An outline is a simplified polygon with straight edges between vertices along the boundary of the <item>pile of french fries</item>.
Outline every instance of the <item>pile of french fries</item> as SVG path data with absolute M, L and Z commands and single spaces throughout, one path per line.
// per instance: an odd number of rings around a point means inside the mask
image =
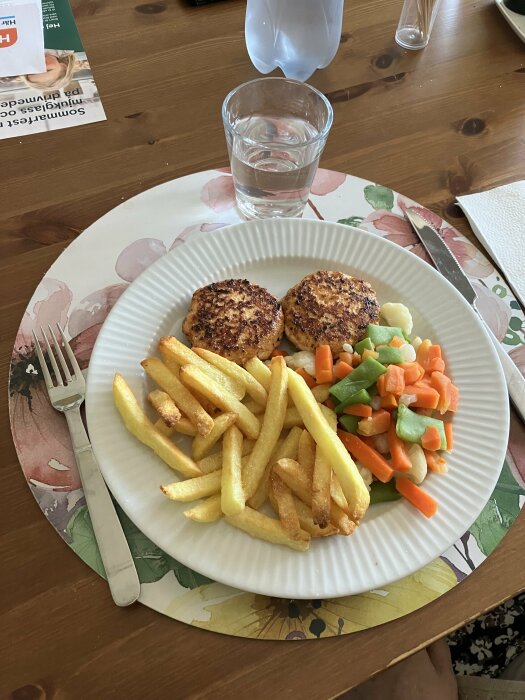
M 328 399 L 328 386 L 318 386 L 311 390 L 300 375 L 288 368 L 282 356 L 274 357 L 269 366 L 254 356 L 242 367 L 208 350 L 188 347 L 174 337 L 166 336 L 160 340 L 158 348 L 161 358 L 151 357 L 140 363 L 157 388 L 149 393 L 148 400 L 158 417 L 155 423 L 150 420 L 121 375 L 115 374 L 113 386 L 114 401 L 128 430 L 185 479 L 161 486 L 163 493 L 172 500 L 186 502 L 201 501 L 183 514 L 198 522 L 212 522 L 223 518 L 229 523 L 255 537 L 302 551 L 308 549 L 312 537 L 324 537 L 337 534 L 351 535 L 369 506 L 369 492 L 353 461 L 337 435 L 335 413 L 322 404 Z M 176 433 L 192 437 L 191 457 L 178 447 L 171 438 Z M 278 518 L 260 511 L 268 501 Z

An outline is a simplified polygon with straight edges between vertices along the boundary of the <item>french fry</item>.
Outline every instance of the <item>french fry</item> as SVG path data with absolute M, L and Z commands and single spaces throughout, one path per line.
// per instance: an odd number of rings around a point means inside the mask
M 337 504 L 341 509 L 347 513 L 349 513 L 349 508 L 347 500 L 343 492 L 342 488 L 338 479 L 333 470 L 331 474 L 330 491 L 330 495 L 333 502 Z
M 269 366 L 257 357 L 249 359 L 245 364 L 245 368 L 266 390 L 268 393 L 270 385 L 271 373 Z M 287 405 L 291 407 L 292 403 L 291 398 L 287 395 Z M 291 421 L 291 424 L 286 426 L 288 429 L 299 423 Z
M 251 413 L 241 402 L 228 392 L 219 384 L 195 365 L 182 365 L 180 372 L 181 379 L 187 387 L 194 389 L 205 395 L 209 400 L 224 411 L 237 414 L 236 424 L 239 428 L 248 438 L 257 439 L 260 431 L 260 424 L 258 418 Z
M 331 523 L 338 529 L 340 534 L 347 536 L 351 535 L 357 527 L 356 523 L 352 521 L 346 513 L 336 504 L 332 501 L 331 503 L 330 518 Z
M 263 413 L 266 407 L 249 398 L 243 400 L 243 404 L 255 415 L 259 415 Z
M 194 425 L 185 417 L 181 417 L 181 419 L 177 422 L 173 428 L 169 428 L 160 418 L 154 424 L 156 429 L 168 437 L 172 436 L 174 433 L 178 433 L 193 437 L 197 436 L 197 431 Z
M 297 537 L 292 537 L 282 526 L 279 520 L 269 517 L 258 511 L 252 509 L 246 505 L 243 511 L 234 516 L 225 517 L 225 521 L 255 537 L 272 543 L 285 545 L 295 550 L 304 551 L 308 549 L 310 541 L 310 535 L 306 532 L 300 530 Z
M 295 505 L 294 498 L 290 489 L 281 479 L 277 474 L 272 473 L 270 477 L 270 482 L 274 501 L 276 505 L 278 516 L 283 528 L 293 536 L 300 532 L 301 529 L 297 512 Z
M 222 449 L 212 454 L 207 456 L 197 462 L 197 465 L 201 471 L 201 472 L 205 474 L 222 468 L 223 454 Z M 242 446 L 242 455 L 243 459 L 251 452 L 255 443 L 253 440 L 244 439 Z
M 192 394 L 182 383 L 163 363 L 159 358 L 149 358 L 142 361 L 141 364 L 149 376 L 168 394 L 196 428 L 198 433 L 203 436 L 207 435 L 213 428 L 214 424 L 213 419 L 203 408 Z
M 303 502 L 310 506 L 312 494 L 311 492 L 312 482 L 311 477 L 303 470 L 302 466 L 297 460 L 286 458 L 282 458 L 273 465 L 272 470 L 282 478 L 282 479 Z
M 180 366 L 173 358 L 170 353 L 166 351 L 164 347 L 159 344 L 159 349 L 163 362 L 174 375 L 179 379 Z M 197 392 L 192 392 L 195 397 L 207 413 L 209 413 L 212 417 L 217 410 L 215 406 L 204 397 Z
M 174 373 L 177 378 L 179 378 L 180 369 L 180 365 L 173 359 L 173 355 L 164 346 L 159 343 L 159 351 L 162 357 L 164 364 Z M 217 411 L 216 407 L 201 394 L 195 391 L 192 392 L 192 393 L 207 413 L 213 416 Z
M 273 469 L 297 496 L 305 503 L 311 507 L 312 491 L 311 493 L 312 483 L 308 476 L 297 461 L 289 459 L 280 459 L 273 467 Z M 356 526 L 350 519 L 346 513 L 339 508 L 335 503 L 331 502 L 330 515 L 330 520 L 335 527 L 339 530 L 341 534 L 349 535 L 353 532 Z
M 338 479 L 333 470 L 331 474 L 330 493 L 332 499 L 341 509 L 347 513 L 349 513 L 348 503 L 345 497 Z M 322 412 L 333 431 L 337 433 L 337 416 L 334 411 L 323 405 L 320 406 Z
M 326 384 L 321 384 L 323 385 L 318 385 L 311 390 L 312 394 L 318 403 L 322 404 L 330 398 L 329 389 L 330 391 L 330 385 Z
M 196 461 L 203 458 L 219 440 L 228 428 L 234 424 L 237 416 L 233 413 L 223 413 L 214 419 L 214 425 L 211 431 L 205 437 L 198 435 L 195 437 L 192 443 L 192 458 Z
M 367 488 L 348 452 L 337 435 L 330 428 L 319 406 L 303 378 L 293 371 L 288 369 L 289 391 L 306 427 L 329 461 L 340 483 L 349 506 L 351 519 L 357 524 L 364 515 L 370 502 L 370 496 Z
M 254 509 L 258 509 L 265 503 L 268 498 L 270 490 L 270 475 L 273 464 L 281 458 L 289 458 L 296 459 L 299 440 L 302 433 L 302 429 L 298 427 L 293 427 L 283 441 L 278 441 L 276 446 L 265 469 L 264 474 L 254 494 L 248 501 L 248 505 Z
M 130 388 L 121 375 L 117 373 L 114 378 L 113 385 L 113 396 L 116 407 L 121 416 L 128 431 L 135 436 L 138 440 L 151 449 L 171 468 L 187 477 L 195 477 L 202 474 L 194 461 L 185 454 L 163 434 L 156 430 L 153 424 L 147 417 L 139 404 Z
M 166 437 L 169 437 L 173 435 L 175 431 L 173 427 L 168 427 L 160 417 L 154 424 L 154 428 L 160 433 Z M 192 426 L 195 435 L 197 430 Z
M 244 397 L 245 391 L 244 386 L 240 384 L 201 358 L 192 350 L 172 336 L 165 336 L 160 339 L 159 345 L 159 349 L 163 357 L 166 355 L 179 365 L 192 365 L 197 367 L 208 376 L 230 393 L 240 400 Z
M 181 414 L 179 409 L 171 398 L 166 392 L 159 390 L 153 390 L 148 395 L 148 401 L 156 411 L 164 423 L 168 427 L 173 428 L 181 418 Z
M 244 386 L 247 394 L 258 404 L 265 406 L 268 398 L 267 392 L 260 382 L 255 379 L 247 370 L 230 360 L 208 350 L 196 348 L 193 351 L 206 361 L 240 384 Z
M 174 360 L 172 355 L 167 352 L 165 352 L 163 347 L 159 343 L 159 351 L 162 357 L 162 361 L 175 376 L 179 378 L 180 365 Z
M 266 364 L 257 357 L 253 357 L 245 363 L 245 369 L 258 383 L 262 385 L 265 390 L 269 393 L 271 380 L 271 370 Z
M 169 499 L 177 501 L 187 502 L 214 495 L 220 491 L 222 475 L 222 469 L 211 473 L 161 486 L 161 490 Z
M 290 429 L 297 426 L 303 426 L 303 420 L 298 410 L 293 406 L 287 408 L 285 415 L 283 426 L 283 429 Z
M 313 471 L 312 494 L 312 507 L 313 521 L 322 528 L 326 528 L 329 522 L 330 514 L 331 487 L 332 477 L 332 468 L 330 463 L 318 445 L 315 449 L 315 462 Z M 337 418 L 336 414 L 325 406 L 320 406 L 323 414 L 330 428 L 333 432 L 337 432 Z
M 330 464 L 317 445 L 313 475 L 312 488 L 312 510 L 314 522 L 322 528 L 324 528 L 328 525 L 330 516 L 331 484 L 332 469 Z
M 194 437 L 198 435 L 197 428 L 193 425 L 189 419 L 183 416 L 180 421 L 178 421 L 174 427 L 173 432 L 182 434 L 187 436 Z
M 234 516 L 243 510 L 245 506 L 245 499 L 242 481 L 242 467 L 241 460 L 243 437 L 242 433 L 236 426 L 232 425 L 224 434 L 223 445 L 223 461 L 221 487 L 221 508 L 224 514 L 228 516 Z
M 313 478 L 316 450 L 316 445 L 312 437 L 307 430 L 303 430 L 300 437 L 298 445 L 297 459 L 303 470 L 308 476 L 309 480 Z
M 262 422 L 260 433 L 243 473 L 243 482 L 246 499 L 252 498 L 264 474 L 265 468 L 276 445 L 283 427 L 284 417 L 286 411 L 287 389 L 287 376 L 286 365 L 282 357 L 276 357 L 272 359 L 271 370 L 271 379 L 267 405 Z
M 210 496 L 194 507 L 184 512 L 184 515 L 188 518 L 200 522 L 213 522 L 221 518 L 223 514 L 221 508 L 221 493 L 217 493 L 211 496 Z
M 295 506 L 298 516 L 301 528 L 307 532 L 313 537 L 325 537 L 339 533 L 336 527 L 330 523 L 324 528 L 322 528 L 314 522 L 311 508 L 296 496 L 294 496 Z

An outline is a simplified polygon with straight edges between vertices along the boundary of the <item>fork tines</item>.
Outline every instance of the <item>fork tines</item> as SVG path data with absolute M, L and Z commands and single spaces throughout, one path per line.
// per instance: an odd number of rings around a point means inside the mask
M 47 354 L 55 376 L 57 386 L 64 386 L 64 377 L 66 385 L 74 379 L 78 379 L 82 377 L 80 368 L 72 350 L 59 323 L 56 323 L 60 336 L 61 340 L 71 366 L 72 374 L 68 366 L 60 343 L 52 327 L 48 325 L 49 333 L 51 337 L 51 343 L 42 326 L 40 328 L 41 334 L 46 348 Z M 35 343 L 35 347 L 47 388 L 50 389 L 55 385 L 52 378 L 37 336 L 34 329 L 32 333 Z M 63 374 L 61 374 L 56 358 L 58 358 Z

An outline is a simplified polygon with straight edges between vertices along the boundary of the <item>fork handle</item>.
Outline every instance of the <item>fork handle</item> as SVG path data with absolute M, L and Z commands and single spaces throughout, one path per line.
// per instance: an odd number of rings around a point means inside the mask
M 140 594 L 140 583 L 130 550 L 115 509 L 82 421 L 79 408 L 74 408 L 64 411 L 71 436 L 73 448 L 95 536 L 106 573 L 107 579 L 114 602 L 119 606 L 127 606 L 136 601 Z

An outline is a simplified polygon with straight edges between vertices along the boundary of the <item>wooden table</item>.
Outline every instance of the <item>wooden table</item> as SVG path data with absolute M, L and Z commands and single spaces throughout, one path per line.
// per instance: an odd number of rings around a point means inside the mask
M 488 561 L 458 587 L 424 609 L 382 627 L 344 637 L 295 644 L 230 638 L 189 627 L 140 606 L 120 610 L 112 604 L 107 587 L 53 532 L 34 501 L 21 473 L 7 426 L 6 384 L 0 392 L 2 417 L 1 458 L 3 593 L 1 597 L 3 644 L 0 660 L 0 696 L 18 700 L 138 698 L 332 698 L 517 592 L 525 582 L 523 514 Z M 77 0 L 73 6 L 108 118 L 106 122 L 0 142 L 1 222 L 0 248 L 2 379 L 5 383 L 14 335 L 27 303 L 41 276 L 72 239 L 110 208 L 149 187 L 192 172 L 226 164 L 227 159 L 219 109 L 227 90 L 257 75 L 248 58 L 243 35 L 244 3 L 231 0 L 195 10 L 181 0 L 158 0 L 136 6 L 127 0 Z M 335 117 L 322 165 L 383 183 L 434 209 L 469 236 L 468 225 L 454 202 L 456 195 L 499 185 L 525 176 L 525 50 L 490 0 L 444 0 L 428 48 L 414 54 L 397 48 L 393 38 L 401 7 L 401 0 L 353 0 L 346 8 L 339 52 L 333 63 L 310 80 L 333 100 Z

